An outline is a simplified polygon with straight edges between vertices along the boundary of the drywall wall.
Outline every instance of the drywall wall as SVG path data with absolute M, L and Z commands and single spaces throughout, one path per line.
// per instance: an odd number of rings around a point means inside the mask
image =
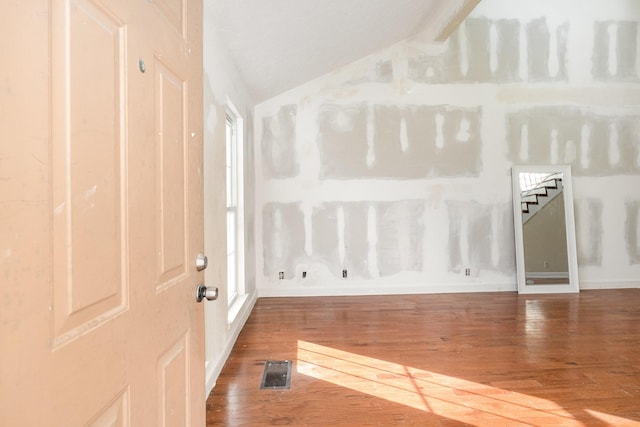
M 418 40 L 407 40 L 255 106 L 256 170 L 256 274 L 260 295 L 305 295 L 516 290 L 510 169 L 515 164 L 570 164 L 573 170 L 579 271 L 582 288 L 631 287 L 640 286 L 639 210 L 640 195 L 640 2 L 627 0 L 581 2 L 579 9 L 572 0 L 541 1 L 485 0 L 442 45 L 424 45 Z
M 206 285 L 219 287 L 220 296 L 217 301 L 205 302 L 205 332 L 207 392 L 211 390 L 257 297 L 255 274 L 255 263 L 254 198 L 253 185 L 246 185 L 244 196 L 245 231 L 244 235 L 245 263 L 244 273 L 246 297 L 233 322 L 229 323 L 229 308 L 227 304 L 226 188 L 225 161 L 225 125 L 227 106 L 231 103 L 247 124 L 253 121 L 252 111 L 253 103 L 231 62 L 212 22 L 211 13 L 212 2 L 205 2 L 203 22 L 204 128 L 204 162 L 205 252 L 209 260 L 209 265 L 205 272 Z M 244 160 L 247 165 L 254 164 L 253 129 L 250 125 L 244 127 Z M 255 179 L 252 167 L 246 167 L 244 181 L 252 184 Z

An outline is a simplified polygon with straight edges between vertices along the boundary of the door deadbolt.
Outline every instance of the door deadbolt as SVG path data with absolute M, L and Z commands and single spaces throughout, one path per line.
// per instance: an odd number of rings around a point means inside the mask
M 208 259 L 204 254 L 200 253 L 199 253 L 196 258 L 196 262 L 195 263 L 197 271 L 201 271 L 207 268 L 208 264 Z

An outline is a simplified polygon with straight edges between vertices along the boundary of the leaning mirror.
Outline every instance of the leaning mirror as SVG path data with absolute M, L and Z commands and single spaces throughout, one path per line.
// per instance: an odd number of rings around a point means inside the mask
M 567 293 L 579 291 L 575 237 L 575 230 L 570 165 L 526 165 L 528 166 L 513 166 L 512 175 L 518 293 Z

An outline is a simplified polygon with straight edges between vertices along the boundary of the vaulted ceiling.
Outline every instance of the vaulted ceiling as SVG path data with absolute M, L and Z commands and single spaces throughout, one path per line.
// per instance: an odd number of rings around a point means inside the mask
M 480 0 L 204 0 L 210 2 L 209 24 L 214 26 L 255 102 L 265 100 L 407 38 L 418 36 L 428 42 L 444 40 L 453 28 L 459 24 Z

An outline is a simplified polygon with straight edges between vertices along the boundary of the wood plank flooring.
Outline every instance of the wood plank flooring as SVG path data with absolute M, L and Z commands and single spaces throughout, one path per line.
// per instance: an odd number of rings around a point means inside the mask
M 640 425 L 640 289 L 621 290 L 583 291 L 579 294 L 526 296 L 513 293 L 491 293 L 349 297 L 271 298 L 259 299 L 207 401 L 207 426 L 466 426 L 607 426 Z M 263 390 L 259 388 L 265 360 L 293 360 L 291 387 L 287 390 Z

